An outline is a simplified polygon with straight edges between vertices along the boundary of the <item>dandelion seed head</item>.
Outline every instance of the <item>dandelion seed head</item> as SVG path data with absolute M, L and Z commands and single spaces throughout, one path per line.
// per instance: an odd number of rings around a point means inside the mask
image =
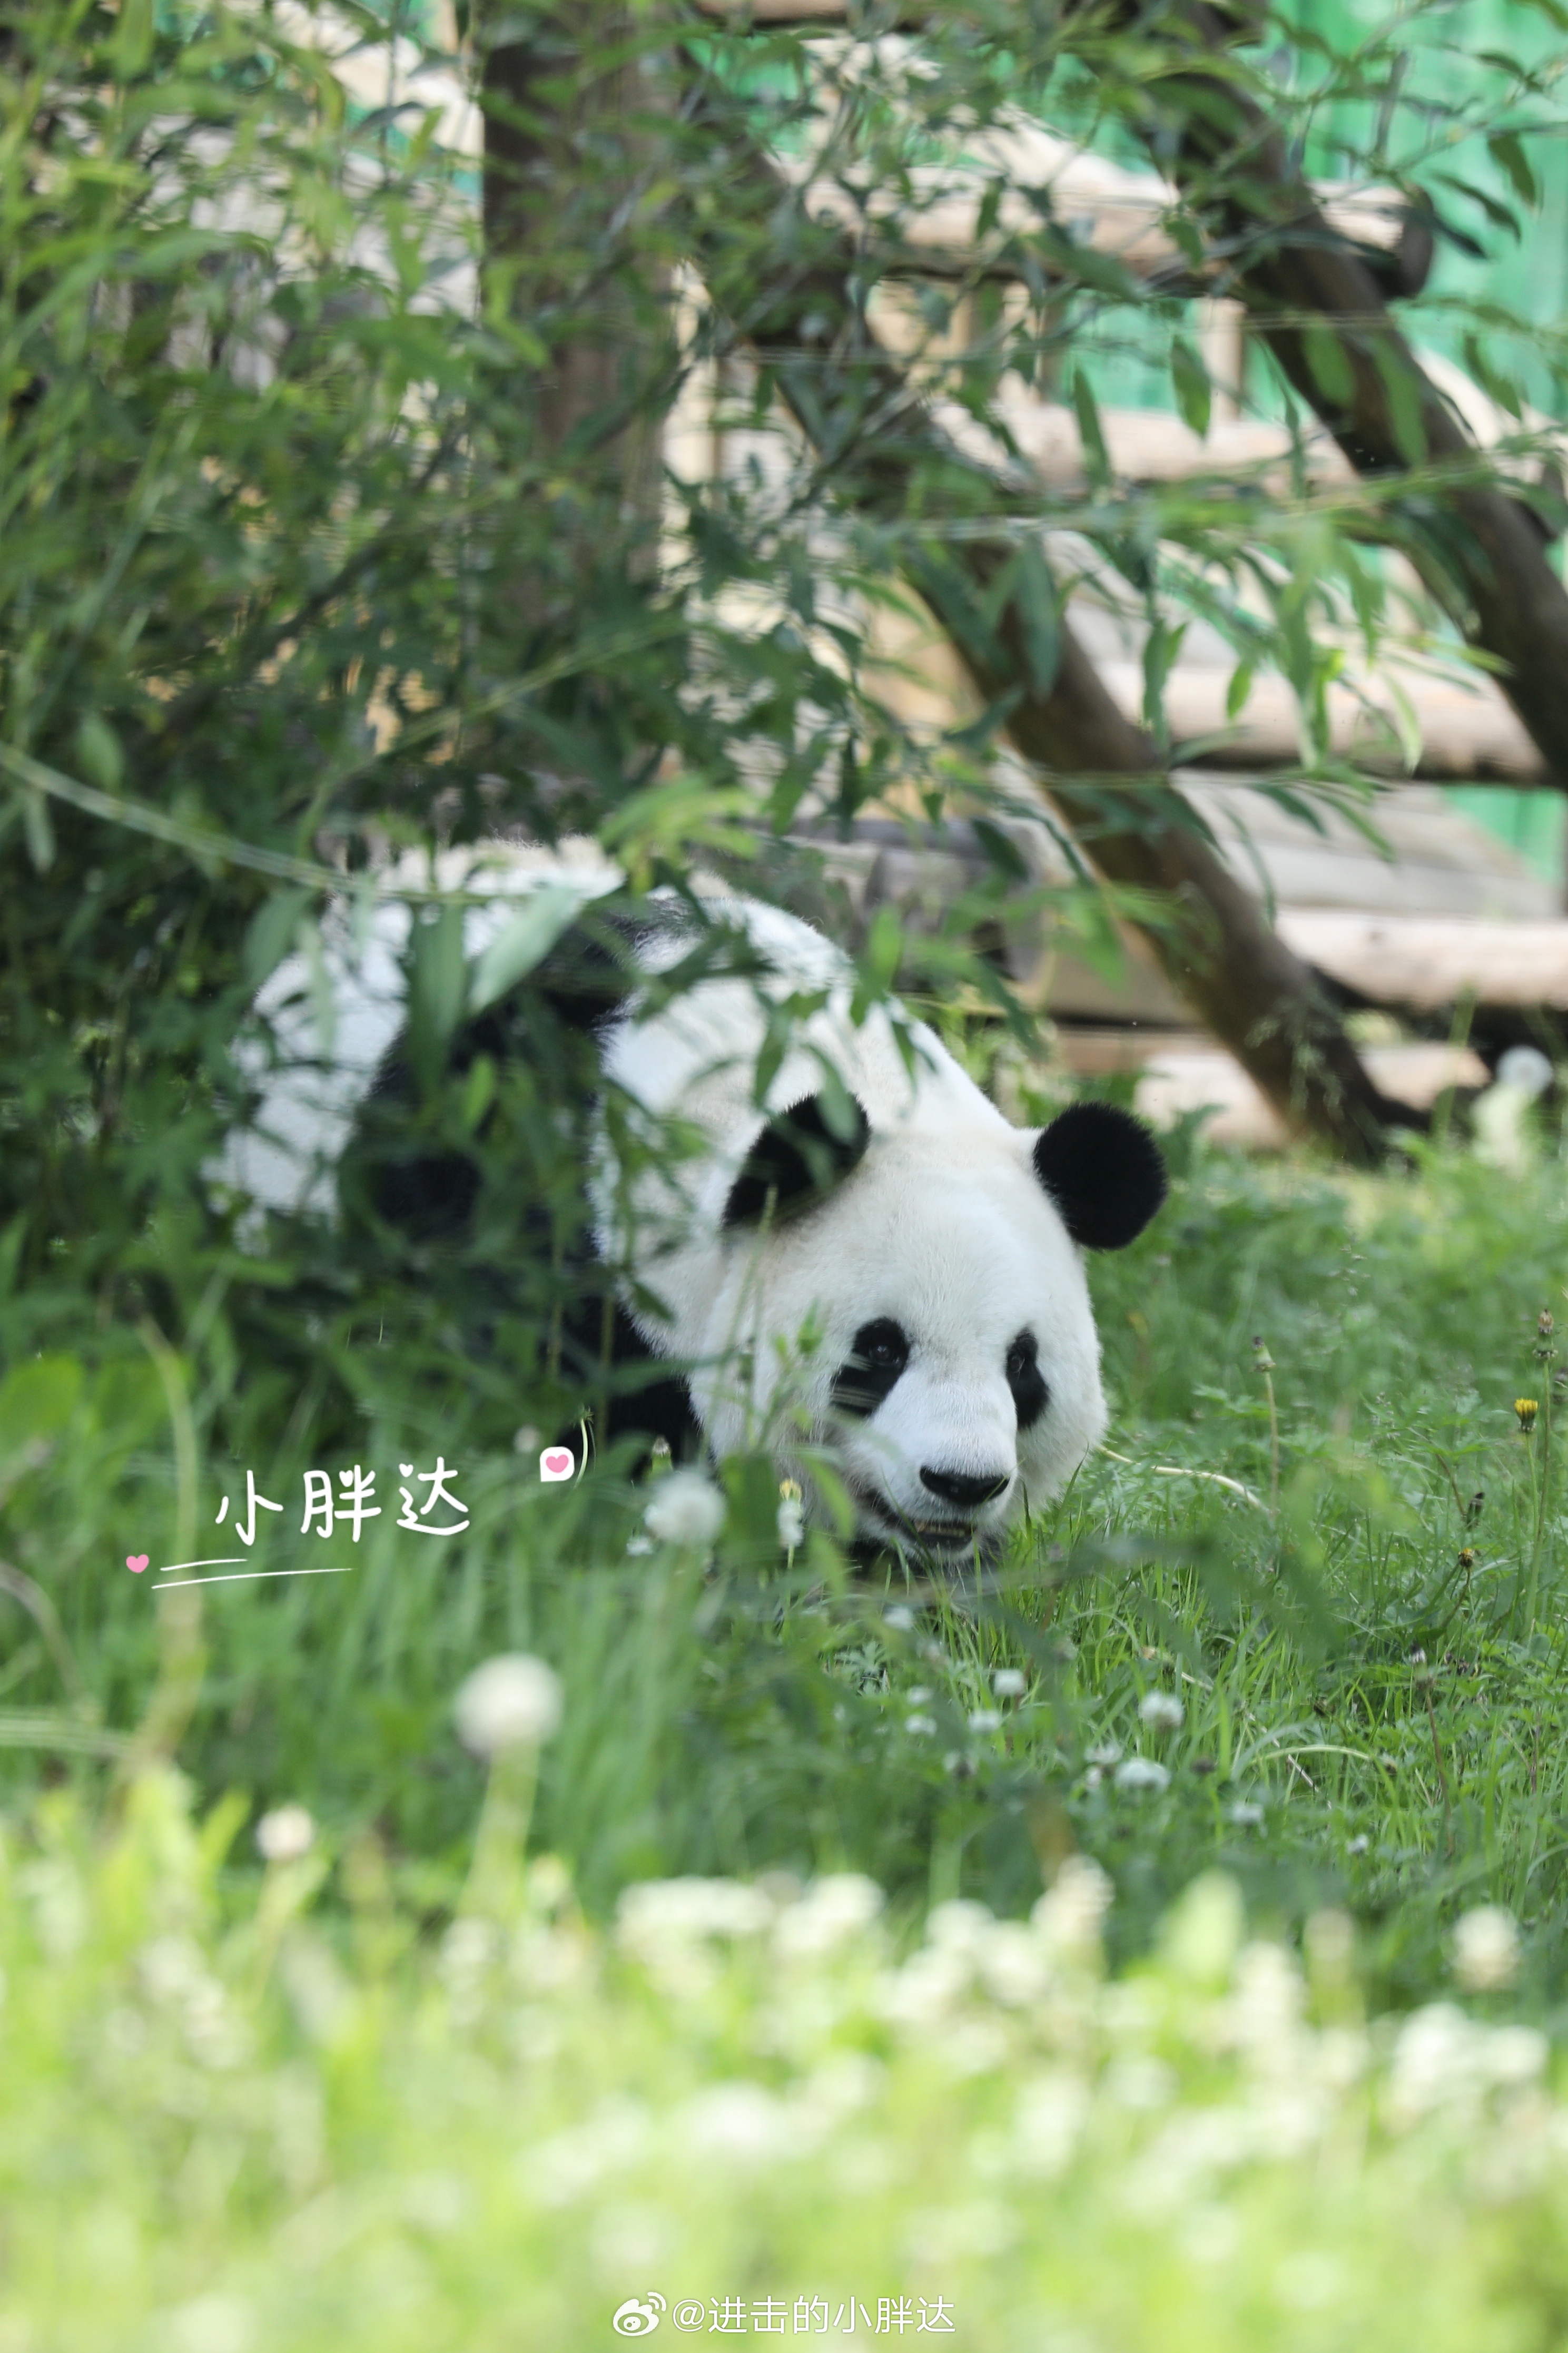
M 1126 1758 L 1115 1768 L 1114 1782 L 1118 1788 L 1137 1792 L 1161 1792 L 1168 1788 L 1171 1777 L 1168 1767 L 1156 1760 L 1134 1755 Z
M 280 1863 L 300 1860 L 309 1852 L 315 1839 L 315 1824 L 308 1810 L 299 1803 L 290 1803 L 266 1812 L 256 1824 L 255 1838 L 258 1848 L 266 1862 Z
M 675 1470 L 662 1478 L 644 1514 L 646 1527 L 658 1540 L 694 1549 L 704 1548 L 715 1541 L 723 1525 L 726 1513 L 724 1499 L 711 1481 L 695 1470 Z
M 1016 1668 L 1001 1668 L 994 1672 L 992 1682 L 994 1694 L 999 1699 L 1016 1699 L 1024 1696 L 1027 1688 L 1027 1678 L 1024 1672 Z
M 1147 1693 L 1140 1703 L 1139 1715 L 1142 1723 L 1151 1729 L 1159 1732 L 1173 1732 L 1179 1729 L 1184 1720 L 1184 1708 L 1181 1699 L 1174 1694 L 1155 1690 Z
M 972 1712 L 968 1718 L 969 1730 L 978 1735 L 992 1734 L 1001 1729 L 1003 1718 L 1000 1713 L 993 1709 L 980 1709 Z
M 1512 1915 L 1502 1906 L 1487 1905 L 1462 1915 L 1454 1930 L 1452 1953 L 1454 1975 L 1468 1992 L 1480 1993 L 1501 1989 L 1512 1984 L 1518 1974 L 1521 1955 L 1518 1927 Z
M 477 1668 L 458 1688 L 454 1713 L 459 1740 L 472 1753 L 487 1759 L 515 1746 L 538 1746 L 554 1732 L 562 1717 L 563 1697 L 559 1678 L 544 1662 L 526 1654 L 500 1654 Z

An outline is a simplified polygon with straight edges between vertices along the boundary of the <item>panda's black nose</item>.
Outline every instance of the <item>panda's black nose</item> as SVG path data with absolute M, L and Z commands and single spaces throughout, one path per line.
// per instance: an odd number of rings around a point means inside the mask
M 920 1474 L 921 1483 L 929 1492 L 949 1503 L 969 1509 L 978 1508 L 1000 1495 L 1009 1484 L 1011 1472 L 975 1475 L 939 1471 L 929 1466 L 922 1466 Z

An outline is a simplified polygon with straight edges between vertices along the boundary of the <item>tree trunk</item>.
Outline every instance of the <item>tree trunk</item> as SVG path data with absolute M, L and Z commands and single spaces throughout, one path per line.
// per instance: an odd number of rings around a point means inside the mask
M 635 37 L 637 21 L 621 0 L 587 0 L 570 10 L 538 8 L 523 14 L 493 0 L 479 28 L 484 136 L 482 201 L 485 304 L 521 322 L 548 352 L 542 366 L 519 372 L 519 397 L 530 403 L 540 459 L 564 460 L 548 483 L 563 528 L 602 562 L 605 522 L 629 542 L 628 559 L 639 570 L 651 561 L 660 510 L 662 405 L 653 393 L 668 329 L 668 272 L 637 248 L 635 195 L 649 161 L 637 125 L 647 118 L 655 95 Z
M 1334 234 L 1260 109 L 1227 77 L 1206 69 L 1203 60 L 1236 37 L 1233 22 L 1204 0 L 1186 0 L 1180 12 L 1162 18 L 1161 37 L 1191 42 L 1193 65 L 1151 82 L 1160 114 L 1148 129 L 1157 164 L 1237 248 L 1234 289 L 1292 387 L 1323 421 L 1352 464 L 1364 476 L 1397 474 L 1422 461 L 1452 461 L 1459 474 L 1484 472 L 1484 461 L 1456 416 L 1422 371 L 1363 259 Z M 1421 493 L 1442 511 L 1435 520 L 1391 502 L 1387 537 L 1405 553 L 1468 641 L 1502 663 L 1498 679 L 1559 786 L 1568 790 L 1568 595 L 1546 557 L 1544 528 L 1527 506 L 1483 480 L 1459 480 Z M 1163 136 L 1173 123 L 1179 136 L 1173 158 Z
M 1201 824 L 1166 776 L 1157 745 L 1116 706 L 1064 617 L 1056 626 L 1058 653 L 1048 685 L 1038 684 L 1040 610 L 1017 583 L 1017 544 L 997 534 L 936 538 L 925 551 L 910 545 L 911 518 L 990 517 L 1029 498 L 1023 483 L 1004 481 L 960 453 L 938 428 L 865 320 L 849 246 L 826 245 L 833 233 L 814 227 L 799 246 L 803 259 L 759 290 L 745 239 L 746 266 L 728 279 L 729 238 L 714 235 L 703 258 L 711 293 L 754 345 L 785 401 L 832 470 L 837 496 L 867 514 L 901 524 L 895 558 L 931 607 L 988 700 L 1012 695 L 1006 731 L 1026 759 L 1048 772 L 1043 786 L 1100 872 L 1114 882 L 1169 895 L 1173 923 L 1141 925 L 1173 982 L 1288 1124 L 1360 1160 L 1377 1155 L 1389 1124 L 1422 1125 L 1419 1116 L 1381 1096 L 1310 971 L 1284 945 L 1204 838 Z M 737 205 L 751 217 L 775 216 L 796 203 L 783 177 L 729 111 L 723 128 L 735 156 Z M 987 618 L 987 593 L 1001 590 L 1001 611 Z

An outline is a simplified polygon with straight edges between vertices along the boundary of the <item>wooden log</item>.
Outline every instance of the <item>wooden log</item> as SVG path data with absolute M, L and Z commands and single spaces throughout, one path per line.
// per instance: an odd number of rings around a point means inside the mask
M 1122 482 L 1151 486 L 1206 478 L 1281 497 L 1295 496 L 1296 438 L 1286 425 L 1264 419 L 1216 417 L 1202 437 L 1175 415 L 1161 411 L 1101 407 L 1100 417 L 1111 478 Z M 1526 406 L 1520 420 L 1510 417 L 1453 364 L 1423 351 L 1421 364 L 1479 447 L 1496 453 L 1499 471 L 1523 490 L 1550 487 L 1568 467 L 1568 436 L 1555 421 Z M 991 406 L 1046 485 L 1067 495 L 1086 495 L 1093 486 L 1075 408 L 1003 389 Z M 1355 470 L 1325 426 L 1317 422 L 1299 438 L 1308 483 L 1341 488 L 1357 480 Z
M 1402 915 L 1374 916 L 1336 910 L 1285 909 L 1277 917 L 1279 933 L 1302 959 L 1369 1004 L 1420 1014 L 1444 1013 L 1462 1003 L 1521 1010 L 1568 1011 L 1568 921 L 1508 921 Z
M 1179 1119 L 1201 1113 L 1204 1132 L 1212 1141 L 1247 1149 L 1279 1151 L 1289 1145 L 1289 1131 L 1245 1071 L 1228 1056 L 1212 1051 L 1195 1053 L 1180 1045 L 1162 1048 L 1147 1060 L 1134 1098 L 1136 1109 L 1157 1127 L 1174 1125 Z M 1468 1048 L 1418 1042 L 1367 1050 L 1364 1058 L 1384 1092 L 1420 1113 L 1429 1113 L 1439 1096 L 1449 1090 L 1479 1090 L 1487 1085 L 1490 1075 L 1483 1060 Z
M 1489 681 L 1478 677 L 1474 686 L 1405 672 L 1396 677 L 1419 735 L 1420 750 L 1412 767 L 1400 739 L 1391 672 L 1367 678 L 1357 691 L 1337 682 L 1326 696 L 1331 751 L 1374 772 L 1458 781 L 1493 780 L 1529 785 L 1545 781 L 1541 754 L 1514 711 Z M 1178 762 L 1246 771 L 1297 765 L 1301 757 L 1298 699 L 1283 678 L 1257 677 L 1236 720 L 1226 713 L 1229 671 L 1194 665 L 1175 668 L 1164 684 L 1164 707 Z M 1132 717 L 1142 712 L 1144 689 L 1142 665 L 1124 660 L 1102 664 L 1101 675 L 1120 707 Z

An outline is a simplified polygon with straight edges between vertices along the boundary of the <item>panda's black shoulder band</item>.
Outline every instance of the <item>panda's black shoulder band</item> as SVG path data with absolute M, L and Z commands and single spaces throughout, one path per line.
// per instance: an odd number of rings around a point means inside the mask
M 821 1093 L 803 1099 L 769 1121 L 752 1144 L 731 1189 L 721 1222 L 727 1228 L 758 1222 L 772 1205 L 774 1217 L 793 1215 L 821 1199 L 859 1163 L 870 1140 L 870 1125 L 862 1105 L 849 1096 L 847 1132 L 841 1134 L 826 1115 Z
M 1058 1209 L 1073 1240 L 1086 1249 L 1122 1248 L 1144 1229 L 1165 1198 L 1168 1184 L 1162 1154 L 1150 1130 L 1128 1113 L 1100 1102 L 1084 1102 L 1066 1109 L 1037 1139 L 1032 1155 L 1037 1174 Z

